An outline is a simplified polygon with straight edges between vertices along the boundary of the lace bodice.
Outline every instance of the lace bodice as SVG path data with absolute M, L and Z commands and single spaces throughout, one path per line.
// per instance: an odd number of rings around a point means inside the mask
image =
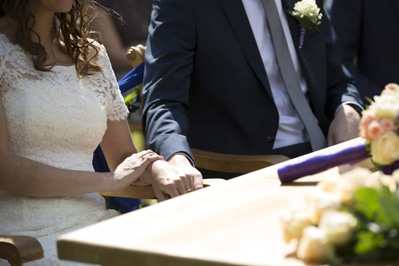
M 126 119 L 128 112 L 114 76 L 107 54 L 102 45 L 97 63 L 103 67 L 106 71 L 80 79 L 74 66 L 55 66 L 50 73 L 35 70 L 30 57 L 20 47 L 9 42 L 5 35 L 0 34 L 0 93 L 6 116 L 8 133 L 9 150 L 13 153 L 54 167 L 75 170 L 93 171 L 92 162 L 93 152 L 101 141 L 106 130 L 108 120 L 115 121 Z M 29 264 L 43 266 L 72 265 L 57 258 L 56 240 L 59 235 L 117 215 L 115 210 L 106 210 L 104 199 L 97 193 L 65 197 L 47 198 L 27 197 L 0 190 L 0 234 L 30 235 L 37 238 L 43 246 L 45 258 Z M 0 266 L 9 264 L 0 259 Z
M 52 166 L 69 169 L 82 170 L 92 170 L 92 155 L 94 150 L 101 141 L 105 131 L 107 119 L 112 120 L 118 120 L 125 119 L 128 113 L 121 95 L 106 52 L 102 45 L 97 63 L 105 68 L 104 72 L 79 79 L 74 66 L 55 66 L 51 72 L 36 71 L 33 67 L 30 57 L 20 47 L 9 42 L 6 36 L 0 34 L 0 91 L 6 114 L 8 130 L 9 146 L 11 152 Z

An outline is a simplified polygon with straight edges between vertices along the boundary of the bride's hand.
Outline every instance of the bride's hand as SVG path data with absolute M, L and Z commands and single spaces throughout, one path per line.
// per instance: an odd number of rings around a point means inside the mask
M 112 178 L 110 186 L 110 190 L 119 190 L 124 188 L 139 179 L 139 178 L 151 163 L 157 160 L 162 160 L 163 157 L 150 150 L 146 150 L 134 154 L 124 160 L 112 173 Z

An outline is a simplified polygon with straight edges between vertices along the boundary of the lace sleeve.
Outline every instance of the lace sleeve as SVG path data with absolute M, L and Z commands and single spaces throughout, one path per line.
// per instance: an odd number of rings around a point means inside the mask
M 107 116 L 108 120 L 115 121 L 120 121 L 126 119 L 128 115 L 128 110 L 125 104 L 124 99 L 121 93 L 113 70 L 108 56 L 106 52 L 105 47 L 101 45 L 100 53 L 98 59 L 98 64 L 104 68 L 104 72 L 101 75 L 105 86 L 105 90 L 106 106 Z

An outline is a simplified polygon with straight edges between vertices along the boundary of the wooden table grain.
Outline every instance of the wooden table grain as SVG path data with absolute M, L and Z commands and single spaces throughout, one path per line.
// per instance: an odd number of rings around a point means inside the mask
M 293 202 L 300 200 L 307 194 L 314 192 L 319 181 L 326 177 L 341 178 L 337 167 L 315 175 L 305 177 L 291 183 L 282 185 L 278 179 L 277 168 L 280 164 L 263 169 L 235 178 L 223 183 L 197 191 L 129 213 L 93 225 L 61 236 L 57 241 L 59 256 L 62 259 L 105 265 L 122 266 L 128 265 L 157 266 L 237 265 L 300 266 L 306 265 L 294 256 L 295 243 L 286 243 L 283 238 L 281 217 Z M 355 140 L 323 150 L 324 153 L 339 148 L 343 145 L 351 145 L 359 140 Z

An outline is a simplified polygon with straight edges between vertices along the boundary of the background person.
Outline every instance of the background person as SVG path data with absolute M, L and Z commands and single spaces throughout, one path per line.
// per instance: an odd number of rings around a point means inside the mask
M 365 105 L 370 104 L 367 98 L 373 99 L 373 96 L 380 94 L 386 84 L 399 82 L 399 49 L 399 1 L 385 1 L 377 2 L 370 0 L 326 0 L 326 9 L 330 17 L 335 30 L 338 35 L 342 49 L 342 54 L 344 63 L 353 76 L 362 99 Z
M 152 0 L 120 0 L 116 1 L 112 0 L 98 0 L 98 15 L 93 23 L 93 28 L 100 33 L 99 38 L 100 42 L 106 47 L 108 53 L 114 70 L 118 80 L 131 70 L 132 66 L 126 56 L 129 46 L 145 45 L 146 43 L 152 8 Z

